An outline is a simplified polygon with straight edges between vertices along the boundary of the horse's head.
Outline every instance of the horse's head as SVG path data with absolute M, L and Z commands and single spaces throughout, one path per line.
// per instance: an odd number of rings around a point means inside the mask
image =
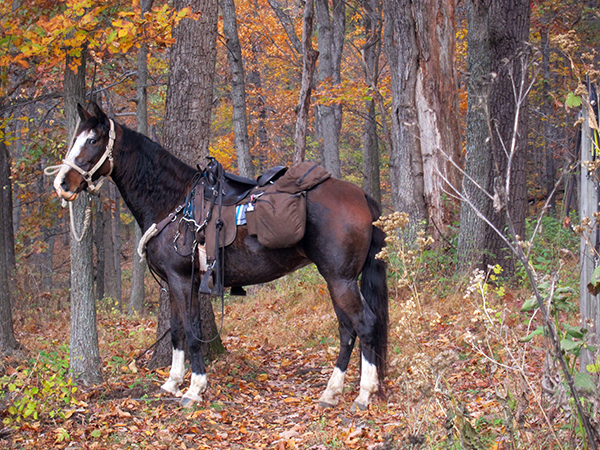
M 75 138 L 54 180 L 54 187 L 59 197 L 72 202 L 80 192 L 87 189 L 91 192 L 95 192 L 101 184 L 94 184 L 98 179 L 107 177 L 111 174 L 113 167 L 112 151 L 115 139 L 114 123 L 96 104 L 92 102 L 92 114 L 85 110 L 80 104 L 77 108 L 81 121 L 76 132 Z

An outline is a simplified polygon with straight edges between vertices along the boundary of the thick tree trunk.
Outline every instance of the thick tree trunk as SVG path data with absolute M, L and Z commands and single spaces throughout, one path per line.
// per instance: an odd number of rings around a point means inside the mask
M 165 148 L 187 163 L 193 166 L 202 161 L 208 154 L 213 93 L 213 87 L 216 59 L 216 44 L 218 13 L 218 0 L 193 0 L 189 2 L 182 0 L 175 0 L 175 9 L 191 6 L 193 12 L 201 12 L 199 20 L 183 19 L 174 31 L 175 44 L 171 47 L 170 58 L 170 71 L 167 89 L 164 130 L 163 134 Z M 200 295 L 200 312 L 202 319 L 202 336 L 216 336 L 218 331 L 209 297 Z M 217 338 L 209 344 L 204 346 L 204 354 L 211 358 L 225 351 L 221 339 Z M 160 320 L 156 337 L 161 337 L 170 325 Z M 157 348 L 152 360 L 163 360 L 165 355 L 158 354 L 161 348 Z M 161 310 L 166 311 L 165 305 L 160 305 Z
M 473 265 L 481 265 L 489 226 L 476 214 L 474 207 L 487 218 L 492 208 L 491 201 L 482 189 L 486 189 L 489 185 L 492 174 L 492 165 L 490 142 L 489 95 L 492 80 L 491 72 L 489 32 L 489 0 L 469 0 L 467 4 L 468 14 L 468 52 L 467 56 L 468 90 L 468 102 L 466 122 L 466 150 L 462 194 L 468 201 L 462 201 L 458 247 L 458 269 L 463 272 L 470 271 Z
M 297 109 L 297 113 L 295 133 L 294 164 L 298 164 L 304 160 L 306 148 L 306 139 L 308 124 L 308 118 L 310 107 L 310 103 L 314 73 L 319 52 L 314 50 L 312 46 L 312 38 L 314 14 L 314 5 L 313 0 L 306 0 L 303 16 L 303 31 L 302 35 L 303 53 L 303 68 L 302 79 L 299 103 Z
M 0 216 L 4 218 L 0 226 L 0 340 L 0 355 L 10 354 L 19 348 L 19 345 L 15 338 L 13 326 L 12 305 L 12 289 L 9 287 L 13 285 L 10 278 L 13 278 L 15 269 L 14 260 L 11 262 L 10 253 L 14 254 L 14 241 L 12 215 L 12 187 L 10 179 L 11 158 L 4 140 L 0 139 Z
M 449 186 L 460 187 L 460 175 L 456 166 L 460 163 L 460 137 L 457 75 L 456 71 L 455 28 L 455 0 L 425 0 L 414 5 L 417 40 L 419 44 L 419 69 L 417 73 L 416 94 L 416 105 L 420 134 L 420 144 L 423 167 L 423 193 L 433 237 L 437 242 L 441 242 L 439 233 L 454 221 L 453 213 L 455 208 L 447 204 L 444 193 L 453 189 Z
M 232 79 L 231 86 L 231 97 L 233 108 L 233 122 L 239 174 L 252 179 L 255 175 L 250 150 L 246 110 L 245 78 L 241 47 L 239 41 L 234 0 L 219 0 L 223 15 L 223 30 L 226 40 L 227 52 Z
M 323 86 L 330 84 L 335 85 L 341 83 L 341 61 L 343 46 L 345 26 L 345 3 L 340 0 L 333 0 L 331 16 L 329 10 L 329 0 L 315 0 L 316 6 L 317 28 L 319 54 L 318 75 L 318 83 Z M 331 172 L 334 177 L 341 178 L 341 164 L 339 152 L 339 141 L 342 118 L 342 107 L 340 103 L 336 103 L 329 105 L 317 105 L 317 114 L 318 126 L 322 140 L 321 150 L 324 167 Z
M 384 46 L 390 66 L 392 82 L 391 86 L 392 94 L 391 133 L 392 147 L 390 151 L 390 175 L 393 210 L 407 212 L 410 220 L 409 229 L 414 230 L 427 219 L 427 210 L 424 199 L 423 161 L 421 156 L 418 114 L 415 103 L 416 97 L 417 74 L 419 67 L 419 51 L 416 35 L 415 21 L 411 13 L 413 6 L 409 0 L 383 0 L 386 21 Z
M 490 10 L 490 51 L 491 69 L 497 76 L 490 92 L 490 116 L 492 124 L 492 145 L 493 165 L 496 171 L 495 178 L 504 186 L 507 175 L 507 158 L 505 148 L 510 149 L 516 117 L 516 106 L 513 85 L 515 83 L 517 90 L 521 88 L 521 76 L 527 68 L 523 66 L 529 32 L 530 12 L 530 0 L 492 0 Z M 516 151 L 512 161 L 510 187 L 507 204 L 517 235 L 525 237 L 525 219 L 528 207 L 526 177 L 527 117 L 526 105 L 522 105 L 519 118 L 518 131 L 516 138 Z M 505 248 L 505 244 L 496 233 L 490 230 L 486 242 L 487 255 L 484 262 L 486 265 L 500 263 L 508 275 L 514 271 L 514 259 Z M 491 219 L 497 229 L 504 230 L 506 225 L 506 211 L 493 211 Z M 494 179 L 488 187 L 492 193 Z
M 93 292 L 93 272 L 92 239 L 91 229 L 87 229 L 80 243 L 74 237 L 74 230 L 71 230 L 70 252 L 71 260 L 71 330 L 70 353 L 70 370 L 76 379 L 87 385 L 102 383 L 100 354 L 99 354 L 95 304 Z M 85 100 L 85 67 L 87 52 L 83 50 L 80 63 L 76 74 L 70 67 L 73 62 L 73 58 L 67 55 L 64 82 L 65 111 L 69 138 L 66 142 L 71 142 L 74 134 L 78 116 L 76 106 L 78 102 L 83 104 Z M 74 224 L 80 227 L 77 231 L 81 235 L 89 199 L 87 195 L 81 194 L 73 204 Z

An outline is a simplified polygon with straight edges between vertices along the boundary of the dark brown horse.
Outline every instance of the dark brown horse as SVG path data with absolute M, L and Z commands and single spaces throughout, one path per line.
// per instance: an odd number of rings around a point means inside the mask
M 306 233 L 295 247 L 275 250 L 263 247 L 254 236 L 249 235 L 245 226 L 239 226 L 235 241 L 224 250 L 224 286 L 241 286 L 262 283 L 281 277 L 311 263 L 315 264 L 327 283 L 338 320 L 341 347 L 332 376 L 319 402 L 325 406 L 336 405 L 342 392 L 345 374 L 356 338 L 359 337 L 362 357 L 360 392 L 354 403 L 361 408 L 366 408 L 374 394 L 381 391 L 386 362 L 388 322 L 388 302 L 385 264 L 374 257 L 384 245 L 385 234 L 371 224 L 380 216 L 378 205 L 359 188 L 347 182 L 330 178 L 306 193 Z M 167 217 L 183 202 L 198 171 L 179 160 L 150 139 L 109 119 L 96 104 L 92 104 L 92 114 L 78 107 L 81 120 L 73 146 L 68 152 L 54 182 L 58 196 L 71 201 L 82 191 L 92 189 L 99 179 L 110 176 L 143 231 Z M 146 248 L 149 267 L 168 284 L 170 298 L 173 357 L 169 378 L 161 387 L 165 391 L 177 394 L 184 377 L 184 341 L 189 346 L 192 371 L 191 384 L 182 399 L 183 405 L 197 401 L 207 385 L 205 366 L 200 344 L 200 320 L 195 307 L 202 273 L 192 269 L 192 258 L 175 249 L 173 245 L 180 221 L 173 221 L 148 242 Z

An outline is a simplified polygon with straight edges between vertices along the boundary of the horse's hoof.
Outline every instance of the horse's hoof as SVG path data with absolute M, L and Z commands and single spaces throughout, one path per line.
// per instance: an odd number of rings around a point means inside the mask
M 160 391 L 166 393 L 174 395 L 177 397 L 181 397 L 183 395 L 175 383 L 171 383 L 167 382 L 160 387 Z
M 368 404 L 365 404 L 358 402 L 355 401 L 352 405 L 351 410 L 351 412 L 357 412 L 358 410 L 363 411 L 367 410 L 368 408 Z
M 318 404 L 320 407 L 326 409 L 333 408 L 337 405 L 323 401 L 319 401 Z
M 194 403 L 203 401 L 201 400 L 203 399 L 199 396 L 194 394 L 187 394 L 182 397 L 181 402 L 181 406 L 185 407 L 189 407 L 193 406 Z

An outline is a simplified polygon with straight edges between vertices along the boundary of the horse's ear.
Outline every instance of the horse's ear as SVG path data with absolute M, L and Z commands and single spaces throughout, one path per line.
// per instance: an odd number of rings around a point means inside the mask
M 98 118 L 101 123 L 107 124 L 110 122 L 109 121 L 107 116 L 97 104 L 96 102 L 91 102 L 92 109 L 94 116 Z
M 84 109 L 84 107 L 80 104 L 78 102 L 77 107 L 78 114 L 82 122 L 87 120 L 91 117 L 92 117 L 90 113 Z

